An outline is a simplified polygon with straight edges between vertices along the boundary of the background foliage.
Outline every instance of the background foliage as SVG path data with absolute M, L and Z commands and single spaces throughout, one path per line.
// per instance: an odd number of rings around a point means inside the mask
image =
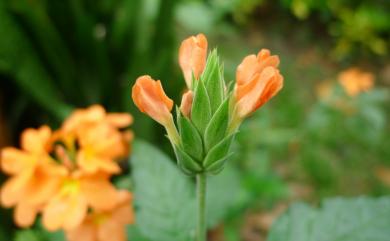
M 269 229 L 269 221 L 280 214 L 290 202 L 298 199 L 317 204 L 321 199 L 338 195 L 349 196 L 365 195 L 374 197 L 390 194 L 390 172 L 389 103 L 390 67 L 389 63 L 390 15 L 390 2 L 385 0 L 318 0 L 208 0 L 204 1 L 188 0 L 108 0 L 90 1 L 0 0 L 0 145 L 17 145 L 20 132 L 25 128 L 47 123 L 56 128 L 74 107 L 84 107 L 94 103 L 102 103 L 109 111 L 130 111 L 135 118 L 134 130 L 137 138 L 145 139 L 157 145 L 172 157 L 172 152 L 161 128 L 136 110 L 130 100 L 130 88 L 137 76 L 148 73 L 162 81 L 168 95 L 176 101 L 185 85 L 176 61 L 180 40 L 191 34 L 203 32 L 208 36 L 210 46 L 216 46 L 223 59 L 227 82 L 234 79 L 236 67 L 243 57 L 264 47 L 281 57 L 281 71 L 285 78 L 285 86 L 281 94 L 245 123 L 235 143 L 236 155 L 232 157 L 230 166 L 211 184 L 210 199 L 221 199 L 210 203 L 210 240 L 264 240 Z M 133 169 L 118 179 L 118 185 L 126 185 L 133 189 L 139 183 L 151 182 L 134 189 L 140 201 L 137 207 L 147 205 L 138 214 L 140 226 L 128 228 L 131 240 L 156 240 L 152 232 L 145 236 L 143 220 L 167 233 L 175 224 L 188 231 L 181 234 L 191 236 L 190 223 L 176 221 L 160 223 L 149 217 L 157 210 L 168 211 L 178 206 L 177 202 L 192 205 L 192 180 L 184 178 L 181 184 L 174 180 L 180 174 L 167 156 L 161 165 L 163 180 L 173 193 L 166 197 L 167 189 L 159 188 L 160 180 L 152 180 L 159 164 L 150 162 L 155 158 L 139 155 L 140 151 L 153 154 L 155 150 L 145 144 L 138 144 L 130 160 Z M 347 96 L 337 83 L 338 73 L 352 65 L 374 73 L 376 80 L 374 89 L 354 97 Z M 16 240 L 62 240 L 61 234 L 47 234 L 38 224 L 29 230 L 19 231 L 12 223 L 10 210 L 1 209 L 0 241 L 4 237 L 12 237 Z M 318 212 L 304 205 L 294 206 L 276 225 L 293 218 L 291 213 L 303 211 L 320 215 L 327 207 L 326 203 Z M 332 94 L 327 100 L 318 95 L 319 83 L 330 83 Z M 150 201 L 156 194 L 161 198 L 160 204 Z M 364 198 L 357 202 L 375 203 L 374 199 Z M 269 240 L 277 240 L 278 231 L 273 231 Z M 370 208 L 370 204 L 356 204 Z M 333 204 L 345 201 L 336 199 Z

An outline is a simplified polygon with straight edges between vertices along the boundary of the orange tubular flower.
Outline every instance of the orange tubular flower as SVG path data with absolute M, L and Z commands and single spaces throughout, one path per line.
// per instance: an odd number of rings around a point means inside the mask
M 208 45 L 206 37 L 202 34 L 198 34 L 197 36 L 192 36 L 183 41 L 180 47 L 179 52 L 179 64 L 183 72 L 187 86 L 190 90 L 192 87 L 192 74 L 197 80 L 202 73 L 204 69 L 206 64 L 207 52 L 207 47 Z
M 132 89 L 132 97 L 135 104 L 141 112 L 145 113 L 158 122 L 162 125 L 165 126 L 169 125 L 172 120 L 172 116 L 171 112 L 173 105 L 173 101 L 169 98 L 166 95 L 159 80 L 157 81 L 153 80 L 149 75 L 145 75 L 138 78 Z
M 11 147 L 3 149 L 1 159 L 2 170 L 8 174 L 13 175 L 3 186 L 1 192 L 1 204 L 7 207 L 16 206 L 14 213 L 15 222 L 22 227 L 26 227 L 32 225 L 38 212 L 42 206 L 53 194 L 59 186 L 61 176 L 66 175 L 66 169 L 56 164 L 48 154 L 50 146 L 51 131 L 49 127 L 44 126 L 36 130 L 34 129 L 28 129 L 23 132 L 21 139 L 21 143 L 22 151 Z
M 133 210 L 131 204 L 132 197 L 130 193 L 126 191 L 121 191 L 119 200 L 117 205 L 111 210 L 103 212 L 93 212 L 87 215 L 82 224 L 74 229 L 68 230 L 66 232 L 66 236 L 68 241 L 126 241 L 126 234 L 125 225 L 130 224 L 134 222 L 134 217 Z
M 374 78 L 373 74 L 368 72 L 364 72 L 361 70 L 357 68 L 350 68 L 340 73 L 338 77 L 340 83 L 348 95 L 353 97 L 364 91 L 368 91 L 369 90 L 373 87 L 374 83 Z
M 54 231 L 62 228 L 66 230 L 78 227 L 82 222 L 87 214 L 88 208 L 90 207 L 98 211 L 103 211 L 110 210 L 117 205 L 120 196 L 118 192 L 110 182 L 108 176 L 100 173 L 93 175 L 84 176 L 79 173 L 74 173 L 74 174 L 63 180 L 61 185 L 57 192 L 49 201 L 43 210 L 43 217 L 42 221 L 44 226 L 50 231 Z
M 257 56 L 253 55 L 247 56 L 237 68 L 236 78 L 235 93 L 234 93 L 236 102 L 235 113 L 239 119 L 243 119 L 260 107 L 280 91 L 283 86 L 283 77 L 277 68 L 279 63 L 279 59 L 278 56 L 270 56 L 270 50 L 262 49 Z
M 190 90 L 187 91 L 187 92 L 183 94 L 181 103 L 180 108 L 181 111 L 183 115 L 189 118 L 190 118 L 191 108 L 192 108 L 193 96 L 193 92 Z

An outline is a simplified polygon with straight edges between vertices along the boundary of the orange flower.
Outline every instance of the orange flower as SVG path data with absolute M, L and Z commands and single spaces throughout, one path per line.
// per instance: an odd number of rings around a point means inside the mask
M 184 116 L 188 117 L 189 119 L 191 112 L 192 105 L 193 99 L 193 92 L 190 90 L 187 91 L 187 92 L 183 94 L 181 103 L 180 108 L 180 109 Z
M 154 81 L 149 75 L 145 75 L 138 78 L 132 89 L 132 97 L 135 104 L 141 112 L 148 114 L 152 118 L 161 124 L 165 126 L 172 122 L 172 115 L 170 112 L 173 106 L 173 101 L 167 97 L 163 89 L 160 81 Z
M 88 208 L 92 208 L 99 211 L 104 211 L 112 209 L 117 203 L 119 198 L 119 194 L 115 187 L 111 184 L 107 175 L 99 173 L 94 175 L 82 175 L 76 172 L 63 180 L 60 187 L 43 209 L 43 217 L 42 221 L 44 226 L 50 231 L 57 230 L 61 228 L 66 229 L 73 229 L 79 226 L 82 222 L 87 214 Z
M 340 73 L 338 78 L 340 83 L 346 92 L 349 96 L 355 96 L 364 91 L 368 91 L 369 90 L 373 87 L 374 83 L 374 78 L 373 74 L 368 72 L 364 72 L 357 68 L 350 68 Z
M 73 148 L 73 143 L 80 133 L 80 131 L 83 131 L 88 128 L 93 128 L 96 124 L 106 123 L 114 128 L 124 128 L 132 124 L 133 120 L 132 116 L 128 114 L 124 113 L 107 113 L 102 106 L 98 105 L 94 105 L 90 107 L 85 109 L 78 109 L 71 114 L 64 122 L 60 131 L 55 136 L 62 138 L 68 146 L 68 148 Z
M 126 233 L 125 226 L 134 222 L 134 217 L 133 210 L 131 204 L 132 197 L 130 192 L 124 191 L 120 191 L 120 199 L 117 205 L 111 210 L 103 212 L 97 212 L 95 211 L 87 215 L 82 224 L 75 228 L 76 229 L 66 230 L 66 236 L 68 241 L 126 241 Z
M 236 78 L 237 78 L 234 93 L 236 102 L 235 113 L 239 119 L 245 118 L 254 111 L 259 108 L 275 95 L 276 95 L 283 86 L 283 78 L 278 69 L 279 59 L 277 56 L 271 56 L 269 50 L 262 49 L 257 56 L 253 55 L 247 56 L 237 68 Z
M 202 34 L 198 34 L 197 36 L 192 36 L 184 40 L 181 45 L 179 51 L 179 64 L 183 72 L 187 86 L 190 90 L 192 87 L 192 75 L 194 75 L 195 79 L 198 79 L 202 73 L 204 69 L 206 64 L 207 52 L 207 45 L 208 45 L 206 37 Z
M 121 133 L 115 129 L 114 129 L 105 123 L 97 124 L 94 128 L 88 128 L 80 131 L 79 143 L 80 149 L 77 154 L 77 163 L 82 170 L 88 173 L 94 173 L 100 170 L 109 173 L 117 173 L 121 170 L 118 165 L 114 160 L 125 155 L 126 150 L 123 142 Z
M 66 175 L 66 169 L 56 164 L 49 155 L 51 132 L 50 128 L 45 125 L 38 129 L 27 129 L 22 133 L 21 142 L 22 151 L 11 147 L 3 149 L 1 154 L 1 160 L 2 170 L 7 173 L 13 175 L 10 179 L 6 181 L 1 190 L 1 202 L 3 206 L 9 207 L 16 206 L 14 213 L 15 222 L 20 226 L 25 227 L 32 225 L 38 212 L 42 206 L 52 195 L 58 187 L 61 176 Z

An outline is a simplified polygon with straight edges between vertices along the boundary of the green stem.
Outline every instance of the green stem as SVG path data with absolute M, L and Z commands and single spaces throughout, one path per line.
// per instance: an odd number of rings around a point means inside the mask
M 206 241 L 206 198 L 207 180 L 206 173 L 200 173 L 202 174 L 197 174 L 196 178 L 197 184 L 197 198 L 198 202 L 197 219 L 197 241 Z

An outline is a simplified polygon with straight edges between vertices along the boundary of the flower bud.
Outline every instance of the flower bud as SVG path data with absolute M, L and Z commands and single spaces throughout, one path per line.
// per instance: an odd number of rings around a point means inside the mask
M 192 36 L 184 40 L 181 45 L 179 51 L 179 64 L 183 72 L 186 83 L 189 89 L 193 88 L 192 87 L 192 75 L 194 75 L 195 79 L 198 79 L 202 73 L 204 69 L 206 64 L 207 50 L 207 45 L 208 45 L 206 37 L 202 34 L 198 34 L 197 36 Z
M 173 101 L 169 98 L 166 95 L 159 80 L 157 81 L 153 80 L 150 76 L 145 75 L 138 78 L 132 89 L 132 97 L 135 104 L 141 112 L 145 113 L 158 122 L 162 125 L 166 125 L 172 120 L 172 116 L 171 112 L 173 105 Z
M 278 92 L 283 86 L 283 78 L 278 69 L 277 68 L 279 64 L 279 60 L 278 56 L 270 56 L 270 50 L 262 49 L 257 56 L 253 55 L 247 56 L 237 68 L 236 77 L 236 83 L 234 92 L 236 104 L 235 113 L 239 119 L 243 119 L 267 102 L 271 98 L 278 93 Z
M 190 118 L 191 109 L 193 100 L 193 92 L 190 90 L 187 91 L 187 92 L 183 94 L 181 103 L 180 108 L 180 109 L 182 113 L 185 117 Z

